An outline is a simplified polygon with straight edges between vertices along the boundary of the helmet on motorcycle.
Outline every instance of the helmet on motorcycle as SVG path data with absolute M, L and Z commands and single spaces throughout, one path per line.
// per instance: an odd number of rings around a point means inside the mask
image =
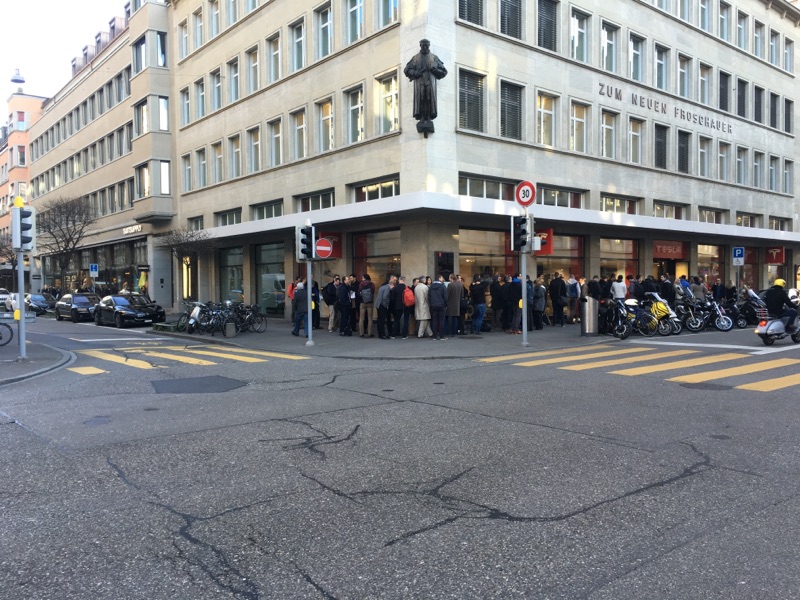
M 786 283 L 785 280 L 779 278 L 774 281 L 774 285 L 783 288 L 785 288 Z

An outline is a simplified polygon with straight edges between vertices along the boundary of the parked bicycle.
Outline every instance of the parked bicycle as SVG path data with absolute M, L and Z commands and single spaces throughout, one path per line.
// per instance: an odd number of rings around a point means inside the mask
M 9 343 L 13 338 L 13 330 L 11 326 L 5 323 L 0 323 L 0 346 L 3 346 Z

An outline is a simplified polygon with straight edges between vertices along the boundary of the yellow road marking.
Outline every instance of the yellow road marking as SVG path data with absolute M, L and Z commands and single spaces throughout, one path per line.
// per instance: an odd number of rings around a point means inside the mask
M 135 368 L 148 370 L 158 368 L 145 361 L 118 356 L 105 351 L 93 350 L 80 351 L 83 354 L 106 361 L 121 364 Z
M 190 349 L 186 348 L 185 351 L 193 354 L 197 354 L 229 359 L 242 362 L 252 363 L 267 362 L 265 359 L 239 355 L 223 352 Z
M 70 367 L 67 369 L 81 375 L 93 375 L 100 374 L 108 372 L 107 371 L 94 367 Z
M 793 375 L 777 378 L 736 386 L 736 389 L 739 389 L 765 392 L 778 390 L 800 384 L 800 374 L 795 374 Z
M 713 356 L 709 356 L 692 359 L 642 367 L 613 371 L 610 373 L 619 375 L 632 376 L 649 374 L 657 372 L 677 369 L 698 366 L 749 357 L 750 355 L 729 353 Z
M 218 346 L 226 352 L 251 354 L 261 356 L 291 360 L 307 360 L 311 358 L 307 356 L 301 356 L 274 352 L 241 348 L 235 348 L 227 346 Z M 121 348 L 116 350 L 123 351 L 161 350 L 184 351 L 193 351 L 199 348 L 208 348 L 208 345 L 202 346 L 187 346 L 170 345 L 166 346 L 156 346 L 144 347 L 140 346 L 128 348 Z
M 619 356 L 624 354 L 639 353 L 646 350 L 642 348 L 627 348 L 629 349 L 616 350 L 618 349 L 601 352 L 586 354 L 577 354 L 570 356 L 564 356 L 552 358 L 548 358 L 532 361 L 518 363 L 514 363 L 514 366 L 519 366 L 528 367 L 537 366 L 589 359 L 598 358 L 608 356 Z
M 748 374 L 796 364 L 800 363 L 800 360 L 792 359 L 779 359 L 768 362 L 762 362 L 734 367 L 713 372 L 700 373 L 676 377 L 667 380 L 688 383 L 698 383 L 706 381 Z
M 527 358 L 540 357 L 544 355 L 549 356 L 558 354 L 562 354 L 575 351 L 575 348 L 564 348 L 566 349 L 556 350 L 549 352 L 533 352 L 511 355 L 477 359 L 477 362 L 481 362 L 492 363 Z M 610 347 L 607 345 L 599 345 L 591 347 L 600 349 Z
M 139 350 L 135 351 L 147 356 L 163 358 L 187 364 L 202 366 L 207 366 L 216 365 L 217 363 L 203 359 L 168 353 L 157 352 L 146 350 Z
M 697 353 L 699 351 L 689 350 L 677 350 L 673 351 L 634 357 L 628 357 L 617 359 L 609 360 L 573 365 L 559 367 L 559 369 L 564 370 L 581 371 L 596 368 L 654 360 L 658 360 L 671 357 Z

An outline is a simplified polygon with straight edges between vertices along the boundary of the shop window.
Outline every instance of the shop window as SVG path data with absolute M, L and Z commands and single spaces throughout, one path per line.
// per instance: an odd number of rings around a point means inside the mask
M 369 274 L 373 282 L 378 288 L 392 274 L 401 275 L 401 247 L 399 230 L 354 234 L 352 238 L 353 248 L 353 272 L 360 274 Z M 408 284 L 412 283 L 409 277 Z
M 286 300 L 286 284 L 284 270 L 284 246 L 281 242 L 255 246 L 255 262 L 257 302 L 267 314 L 283 314 Z
M 459 194 L 466 196 L 514 201 L 515 186 L 517 182 L 511 182 L 470 176 L 461 174 L 459 177 Z
M 355 202 L 361 202 L 382 199 L 396 196 L 400 194 L 400 184 L 398 178 L 365 184 L 357 184 L 352 186 Z
M 220 272 L 220 297 L 226 299 L 230 297 L 232 290 L 243 290 L 243 247 L 221 249 L 219 258 Z
M 617 275 L 625 275 L 630 274 L 635 275 L 640 273 L 638 256 L 639 252 L 637 240 L 605 238 L 600 238 L 600 254 L 601 258 L 600 269 L 600 275 L 615 279 Z
M 461 228 L 458 233 L 458 250 L 459 262 L 457 266 L 453 265 L 454 269 L 465 277 L 468 286 L 473 275 L 478 274 L 487 278 L 495 274 L 517 272 L 516 257 L 507 254 L 509 231 L 492 231 Z

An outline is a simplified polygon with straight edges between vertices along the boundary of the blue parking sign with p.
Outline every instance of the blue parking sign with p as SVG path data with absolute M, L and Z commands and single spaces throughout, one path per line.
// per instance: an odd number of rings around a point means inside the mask
M 733 257 L 736 258 L 744 258 L 745 251 L 745 247 L 733 247 Z

